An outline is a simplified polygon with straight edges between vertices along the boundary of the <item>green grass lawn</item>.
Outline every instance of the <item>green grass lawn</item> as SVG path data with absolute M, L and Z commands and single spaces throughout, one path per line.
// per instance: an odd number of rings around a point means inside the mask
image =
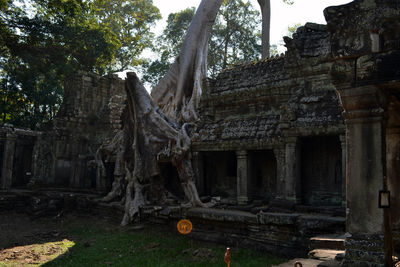
M 224 260 L 225 246 L 195 241 L 187 236 L 182 236 L 170 228 L 161 228 L 157 226 L 147 226 L 139 230 L 132 226 L 121 227 L 117 224 L 89 217 L 69 219 L 59 224 L 63 236 L 56 243 L 62 248 L 53 250 L 53 255 L 43 244 L 37 244 L 29 249 L 47 256 L 40 263 L 40 259 L 26 264 L 22 259 L 15 261 L 11 258 L 6 261 L 0 261 L 0 266 L 129 266 L 163 266 L 167 267 L 180 266 L 226 266 Z M 264 253 L 240 248 L 231 248 L 232 267 L 237 266 L 269 266 L 283 262 L 283 260 Z M 50 242 L 50 248 L 55 246 Z

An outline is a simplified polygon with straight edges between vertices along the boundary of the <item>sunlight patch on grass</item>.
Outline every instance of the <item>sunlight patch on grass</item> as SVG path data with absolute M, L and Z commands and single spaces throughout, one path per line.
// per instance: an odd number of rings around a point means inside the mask
M 74 242 L 67 239 L 63 239 L 63 240 L 38 244 L 34 244 L 22 246 L 18 246 L 11 248 L 5 249 L 0 251 L 0 267 L 28 266 L 40 266 L 44 264 L 53 260 L 61 255 L 65 254 L 71 248 L 76 244 Z

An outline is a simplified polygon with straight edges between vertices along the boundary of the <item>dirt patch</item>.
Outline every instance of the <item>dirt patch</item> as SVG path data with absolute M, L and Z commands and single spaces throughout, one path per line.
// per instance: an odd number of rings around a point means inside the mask
M 35 244 L 15 247 L 1 250 L 0 253 L 0 262 L 6 263 L 9 262 L 14 264 L 23 265 L 38 264 L 42 263 L 47 262 L 66 252 L 70 246 L 73 246 L 73 242 L 69 240 L 65 239 L 58 242 L 52 242 L 40 244 Z
M 52 217 L 48 217 L 39 219 L 32 219 L 28 214 L 12 213 L 0 213 L 0 262 L 4 264 L 14 266 L 29 266 L 44 263 L 52 260 L 60 255 L 64 254 L 69 249 L 75 243 L 67 238 L 67 234 L 63 229 L 63 225 L 66 220 L 71 220 L 71 218 L 56 219 Z

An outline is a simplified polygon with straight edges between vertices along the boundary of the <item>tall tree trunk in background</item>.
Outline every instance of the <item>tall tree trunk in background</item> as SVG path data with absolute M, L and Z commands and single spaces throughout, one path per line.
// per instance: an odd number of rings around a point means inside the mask
M 219 9 L 223 0 L 202 0 L 190 25 L 181 48 L 179 55 L 169 70 L 159 83 L 153 90 L 151 94 L 154 100 L 162 109 L 168 117 L 180 123 L 191 122 L 198 119 L 196 111 L 199 103 L 201 94 L 202 80 L 206 77 L 207 71 L 207 64 L 208 44 L 212 28 Z
M 258 0 L 259 5 L 260 5 L 262 16 L 262 59 L 268 58 L 270 55 L 270 31 L 271 11 L 271 5 L 270 0 Z
M 125 168 L 124 176 L 127 182 L 125 196 L 125 214 L 121 225 L 125 225 L 134 220 L 139 213 L 140 207 L 147 203 L 160 204 L 166 199 L 166 191 L 163 187 L 160 170 L 158 164 L 160 158 L 167 159 L 176 167 L 186 200 L 185 206 L 210 206 L 201 202 L 194 181 L 194 174 L 191 162 L 191 139 L 189 135 L 189 129 L 197 120 L 197 110 L 202 90 L 202 80 L 206 77 L 207 69 L 207 50 L 212 27 L 223 0 L 202 0 L 189 27 L 179 55 L 165 76 L 153 90 L 150 96 L 135 73 L 128 73 L 125 83 L 127 94 L 127 116 L 124 122 L 128 135 L 128 145 L 117 137 L 108 146 L 114 151 L 122 144 L 127 149 L 120 149 L 124 154 L 119 162 L 124 164 Z M 110 193 L 103 200 L 110 201 L 118 195 L 122 186 L 115 182 Z

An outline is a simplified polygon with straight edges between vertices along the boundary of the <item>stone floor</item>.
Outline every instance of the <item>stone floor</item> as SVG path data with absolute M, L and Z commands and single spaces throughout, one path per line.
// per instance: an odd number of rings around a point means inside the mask
M 310 238 L 311 244 L 311 250 L 308 254 L 308 258 L 299 258 L 293 259 L 285 263 L 275 266 L 276 267 L 302 267 L 333 267 L 340 266 L 341 260 L 343 260 L 344 254 L 344 235 L 324 235 Z M 301 265 L 297 264 L 297 266 L 295 265 L 297 262 L 302 264 Z
M 296 266 L 294 264 L 297 262 L 301 263 L 301 266 L 304 267 L 339 267 L 340 265 L 340 263 L 339 262 L 334 260 L 330 261 L 326 261 L 311 259 L 299 258 L 295 258 L 297 259 L 293 259 L 285 263 L 278 265 L 272 267 L 292 267 Z M 299 265 L 295 267 L 300 267 L 300 265 Z

